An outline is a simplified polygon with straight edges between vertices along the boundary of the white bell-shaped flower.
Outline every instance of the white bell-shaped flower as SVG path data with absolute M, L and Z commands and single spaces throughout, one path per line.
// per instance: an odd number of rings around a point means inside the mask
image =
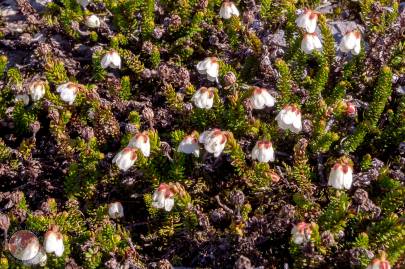
M 78 4 L 82 6 L 84 8 L 88 7 L 86 6 L 92 1 L 90 0 L 76 0 Z
M 273 162 L 274 160 L 274 150 L 271 142 L 269 141 L 263 140 L 257 142 L 252 151 L 252 159 L 254 160 L 258 160 L 259 162 L 266 163 L 270 161 Z
M 29 96 L 26 94 L 20 94 L 15 96 L 15 101 L 18 102 L 22 102 L 25 106 L 29 104 Z
M 59 93 L 62 100 L 70 105 L 72 105 L 76 97 L 79 87 L 76 83 L 69 82 L 58 86 L 56 90 Z
M 373 259 L 369 265 L 368 265 L 366 269 L 391 269 L 391 267 L 389 261 L 387 261 L 385 257 L 385 252 L 384 254 L 381 258 L 377 258 Z
M 103 57 L 100 63 L 102 67 L 103 68 L 105 69 L 109 67 L 115 69 L 120 69 L 121 67 L 121 58 L 119 54 L 115 51 L 114 50 L 107 52 Z
M 266 107 L 273 107 L 275 103 L 275 100 L 273 96 L 265 89 L 257 87 L 255 87 L 255 88 L 251 97 L 250 96 L 250 101 L 254 109 L 263 109 Z
M 302 129 L 301 113 L 299 109 L 293 105 L 287 105 L 282 109 L 276 117 L 276 121 L 277 121 L 279 127 L 284 130 L 289 130 L 294 133 L 299 133 Z
M 217 78 L 219 74 L 219 65 L 218 61 L 216 57 L 207 57 L 207 58 L 197 64 L 197 69 L 200 74 L 207 75 L 208 80 L 213 81 L 217 80 Z
M 350 165 L 350 160 L 342 159 L 337 162 L 333 167 L 330 172 L 328 180 L 328 185 L 333 187 L 337 189 L 350 189 L 353 181 L 353 169 L 351 163 Z
M 199 138 L 199 142 L 204 144 L 204 147 L 207 152 L 214 154 L 215 157 L 217 157 L 221 154 L 225 147 L 227 141 L 227 137 L 226 132 L 224 132 L 218 129 L 212 129 L 214 130 L 205 131 L 201 134 Z
M 304 222 L 300 222 L 292 228 L 291 235 L 292 233 L 292 239 L 294 243 L 299 245 L 307 242 L 310 240 L 311 232 L 312 234 L 311 225 L 309 224 Z
M 219 16 L 224 19 L 229 19 L 233 16 L 239 17 L 238 16 L 240 15 L 239 11 L 234 3 L 230 1 L 226 0 L 222 3 L 219 13 Z
M 123 171 L 127 171 L 130 167 L 132 167 L 135 162 L 137 158 L 136 149 L 131 147 L 126 147 L 117 154 L 116 155 L 113 159 L 112 162 L 116 164 L 119 168 L 119 169 Z
M 38 80 L 33 82 L 32 82 L 29 87 L 29 90 L 31 98 L 34 102 L 39 100 L 42 99 L 45 94 L 45 83 L 42 81 Z
M 121 203 L 117 201 L 118 202 L 113 202 L 108 205 L 108 213 L 110 217 L 110 218 L 115 219 L 124 217 L 124 212 L 123 207 Z
M 299 15 L 295 22 L 296 22 L 297 26 L 304 29 L 307 33 L 314 33 L 316 28 L 318 16 L 318 13 L 314 12 L 313 10 L 307 9 L 303 12 L 303 13 Z
M 86 22 L 85 22 L 87 27 L 92 28 L 99 28 L 101 24 L 101 22 L 98 16 L 93 14 L 91 15 L 86 18 Z
M 192 98 L 192 100 L 194 103 L 196 107 L 204 109 L 209 109 L 213 106 L 214 98 L 214 88 L 210 87 L 211 88 L 202 87 L 197 91 L 196 91 Z
M 322 44 L 316 33 L 310 33 L 312 34 L 306 33 L 303 38 L 301 44 L 301 49 L 304 53 L 308 54 L 312 53 L 313 50 L 321 50 L 322 48 Z
M 50 230 L 48 230 L 44 237 L 44 247 L 46 252 L 49 253 L 54 253 L 57 257 L 61 257 L 63 255 L 64 249 L 63 236 L 59 231 L 59 230 L 57 226 L 53 226 Z
M 147 132 L 145 131 L 146 132 L 139 133 L 134 136 L 129 142 L 128 147 L 133 147 L 138 149 L 141 150 L 141 151 L 145 157 L 149 157 L 150 155 L 150 140 Z
M 181 142 L 178 147 L 178 151 L 187 154 L 192 154 L 196 157 L 198 157 L 200 152 L 199 147 L 198 141 L 195 134 L 190 134 L 192 135 L 185 136 L 183 140 Z
M 164 183 L 161 183 L 157 190 L 154 192 L 152 206 L 159 209 L 163 208 L 167 211 L 171 211 L 174 205 L 174 193 L 169 185 Z
M 358 31 L 350 31 L 344 35 L 340 43 L 340 50 L 345 53 L 351 52 L 353 55 L 357 55 L 360 53 L 361 49 L 361 33 Z

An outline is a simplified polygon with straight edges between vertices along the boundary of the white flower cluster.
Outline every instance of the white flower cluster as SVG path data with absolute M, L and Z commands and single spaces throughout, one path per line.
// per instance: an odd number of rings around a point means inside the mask
M 305 31 L 301 44 L 301 50 L 307 54 L 311 54 L 313 50 L 322 50 L 322 44 L 316 32 L 315 32 L 317 24 L 319 13 L 315 11 L 309 9 L 305 9 L 303 13 L 299 15 L 296 21 L 297 26 L 301 28 Z M 339 46 L 340 50 L 344 53 L 350 52 L 355 55 L 359 55 L 361 48 L 361 33 L 357 30 L 349 31 L 345 33 L 341 41 Z
M 150 140 L 147 132 L 146 132 L 136 134 L 129 142 L 128 145 L 117 154 L 115 156 L 112 161 L 112 162 L 116 164 L 120 170 L 125 171 L 132 167 L 137 159 L 137 150 L 140 150 L 145 157 L 149 157 L 150 153 Z

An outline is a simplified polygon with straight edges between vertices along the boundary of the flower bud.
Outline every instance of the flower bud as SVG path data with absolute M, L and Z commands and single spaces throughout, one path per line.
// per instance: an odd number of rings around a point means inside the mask
M 10 220 L 8 216 L 4 214 L 0 213 L 0 229 L 4 230 L 2 231 L 7 231 L 9 228 L 10 224 Z
M 389 261 L 387 261 L 385 257 L 385 254 L 384 251 L 381 258 L 377 258 L 373 259 L 366 269 L 391 269 L 391 267 Z
M 353 103 L 349 102 L 346 102 L 346 113 L 349 117 L 353 117 L 355 116 L 357 112 L 356 107 Z
M 20 94 L 15 96 L 15 101 L 18 102 L 22 102 L 25 106 L 29 104 L 29 96 L 26 94 Z
M 224 83 L 226 87 L 229 86 L 230 86 L 236 83 L 237 79 L 234 73 L 230 71 L 225 74 L 223 80 L 224 78 Z
M 298 245 L 303 244 L 309 241 L 312 231 L 309 223 L 301 222 L 299 223 L 293 227 L 292 232 L 291 230 L 292 238 L 293 242 Z

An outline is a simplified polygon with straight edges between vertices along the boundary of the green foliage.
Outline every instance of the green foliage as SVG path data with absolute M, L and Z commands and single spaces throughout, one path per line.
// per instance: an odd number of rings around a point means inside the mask
M 318 20 L 319 22 L 319 26 L 321 31 L 323 43 L 323 52 L 326 57 L 326 58 L 329 63 L 330 66 L 334 63 L 336 55 L 334 38 L 330 29 L 326 22 L 326 18 L 324 15 L 320 15 Z
M 273 1 L 271 0 L 262 0 L 261 3 L 260 14 L 262 19 L 263 18 L 264 20 L 268 20 L 272 19 L 273 15 L 272 13 L 273 5 L 272 6 Z
M 142 27 L 142 35 L 147 38 L 148 36 L 149 38 L 154 29 L 155 24 L 154 21 L 154 13 L 155 1 L 151 0 L 145 0 L 143 5 L 142 8 L 142 14 L 143 18 L 142 23 L 141 29 Z
M 48 59 L 45 66 L 45 72 L 47 79 L 49 82 L 57 85 L 68 81 L 68 77 L 63 63 L 60 61 L 56 61 L 49 59 Z
M 129 76 L 123 76 L 121 79 L 121 89 L 119 93 L 120 98 L 124 100 L 129 100 L 131 96 L 131 87 L 130 80 Z
M 129 50 L 123 49 L 119 49 L 118 52 L 122 58 L 125 64 L 132 72 L 138 76 L 141 74 L 144 69 L 144 67 L 143 63 L 139 60 L 139 56 L 134 54 Z
M 11 151 L 9 147 L 4 143 L 3 139 L 0 138 L 0 162 L 4 162 L 11 157 Z
M 392 73 L 389 67 L 384 66 L 381 71 L 377 84 L 373 92 L 373 98 L 370 104 L 368 109 L 365 114 L 365 120 L 357 126 L 355 133 L 345 140 L 343 144 L 343 148 L 345 152 L 352 152 L 356 150 L 358 146 L 362 143 L 369 129 L 376 127 L 380 117 L 383 112 L 388 99 L 392 92 Z
M 346 193 L 338 191 L 337 190 L 335 196 L 333 193 L 330 199 L 329 203 L 323 211 L 320 217 L 318 222 L 320 226 L 324 230 L 329 230 L 335 233 L 337 233 L 344 230 L 347 221 L 347 217 L 348 213 L 347 210 L 350 204 L 350 199 Z
M 6 70 L 7 65 L 8 61 L 7 57 L 4 55 L 0 55 L 0 79 L 2 79 Z
M 101 67 L 101 60 L 103 56 L 104 51 L 98 51 L 92 54 L 92 61 L 93 75 L 95 80 L 98 81 L 104 80 L 106 75 L 107 75 L 107 71 Z
M 104 155 L 99 151 L 97 146 L 97 142 L 95 138 L 86 143 L 83 139 L 77 139 L 75 142 L 75 149 L 79 152 L 78 160 L 71 163 L 69 167 L 69 171 L 64 183 L 66 195 L 70 198 L 73 197 L 80 197 L 89 198 L 93 195 L 99 178 L 100 178 L 101 174 L 98 169 L 98 165 L 100 160 L 104 158 Z
M 14 108 L 13 115 L 13 120 L 15 124 L 16 128 L 19 133 L 24 133 L 29 131 L 29 128 L 30 124 L 34 123 L 36 119 L 36 115 L 35 111 L 29 108 L 26 108 L 22 102 L 18 102 L 15 106 Z
M 166 84 L 165 86 L 165 90 L 164 92 L 168 103 L 170 108 L 175 110 L 179 110 L 183 107 L 183 103 L 179 96 L 171 84 Z
M 278 59 L 276 62 L 276 66 L 280 76 L 277 83 L 277 90 L 280 92 L 281 96 L 280 100 L 277 103 L 279 107 L 280 108 L 281 108 L 285 105 L 290 104 L 293 100 L 291 88 L 292 80 L 289 68 L 287 64 L 282 59 Z
M 386 66 L 384 66 L 381 71 L 377 84 L 373 91 L 373 97 L 372 102 L 369 107 L 369 108 L 365 114 L 365 118 L 369 127 L 376 127 L 382 113 L 390 95 L 391 95 L 392 91 L 392 72 L 390 68 Z

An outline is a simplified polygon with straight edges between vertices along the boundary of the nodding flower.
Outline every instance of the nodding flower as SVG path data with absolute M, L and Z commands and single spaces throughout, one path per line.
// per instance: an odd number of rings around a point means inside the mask
M 219 73 L 219 66 L 218 59 L 215 57 L 208 57 L 201 61 L 199 62 L 196 67 L 199 73 L 205 75 L 207 75 L 207 79 L 211 81 L 216 81 L 218 77 Z
M 233 16 L 239 17 L 238 16 L 240 15 L 239 11 L 233 2 L 226 0 L 222 3 L 219 13 L 219 16 L 224 19 L 229 19 Z
M 318 16 L 318 13 L 310 9 L 305 9 L 305 11 L 301 14 L 298 17 L 295 22 L 296 22 L 297 26 L 304 29 L 307 33 L 314 33 L 316 28 Z
M 85 23 L 87 27 L 92 28 L 99 28 L 101 24 L 101 22 L 98 16 L 94 14 L 91 15 L 86 18 L 86 22 Z
M 208 109 L 212 108 L 214 99 L 214 89 L 216 88 L 209 87 L 211 88 L 202 87 L 197 91 L 196 91 L 192 98 L 192 100 L 197 108 Z
M 128 147 L 133 147 L 139 149 L 145 157 L 149 157 L 150 155 L 150 140 L 147 132 L 145 131 L 146 132 L 139 133 L 134 136 L 129 142 Z
M 214 154 L 214 157 L 218 157 L 221 154 L 225 147 L 227 140 L 227 133 L 218 129 L 212 129 L 214 130 L 205 131 L 201 134 L 199 138 L 199 142 L 204 144 L 204 147 L 207 152 Z
M 284 130 L 290 130 L 291 132 L 298 133 L 302 130 L 301 113 L 299 109 L 296 106 L 292 105 L 287 105 L 282 109 L 276 117 L 276 121 L 277 121 L 279 127 Z
M 376 258 L 372 260 L 370 264 L 368 265 L 366 269 L 391 269 L 391 267 L 389 261 L 387 261 L 385 256 L 385 252 L 383 252 L 380 258 Z
M 346 114 L 350 117 L 354 117 L 357 114 L 357 110 L 355 105 L 354 104 L 350 102 L 346 102 L 346 112 L 345 110 Z
M 328 185 L 333 187 L 337 189 L 350 189 L 352 184 L 353 178 L 353 170 L 350 159 L 346 158 L 340 158 L 342 159 L 338 160 L 332 168 L 329 175 L 328 181 Z
M 26 107 L 29 103 L 29 96 L 26 94 L 18 94 L 20 95 L 16 95 L 15 98 L 15 102 L 22 102 Z
M 86 6 L 92 1 L 90 0 L 76 0 L 78 4 L 82 6 L 84 8 L 88 7 Z
M 75 100 L 77 93 L 81 87 L 79 84 L 71 82 L 67 82 L 67 83 L 62 84 L 57 87 L 56 91 L 59 93 L 62 100 L 70 105 L 72 105 Z
M 197 138 L 195 133 L 193 133 L 193 134 L 185 136 L 184 138 L 179 145 L 178 150 L 180 152 L 182 152 L 186 154 L 192 154 L 197 157 L 199 156 L 199 146 Z
M 170 185 L 169 185 L 165 183 L 161 183 L 153 195 L 153 199 L 152 206 L 159 209 L 163 208 L 167 211 L 171 211 L 174 205 L 174 196 L 175 194 Z
M 58 227 L 54 225 L 47 231 L 44 237 L 44 247 L 46 252 L 49 253 L 54 253 L 57 257 L 61 257 L 63 254 L 64 250 L 63 235 L 59 232 L 59 228 Z
M 360 53 L 361 49 L 361 33 L 357 30 L 353 31 L 350 31 L 345 34 L 342 39 L 339 46 L 341 51 L 345 53 L 349 53 L 350 51 L 353 55 L 357 55 Z
M 124 217 L 124 212 L 123 207 L 121 203 L 117 201 L 118 202 L 113 202 L 108 205 L 108 213 L 110 217 L 110 218 L 115 219 Z
M 120 170 L 125 171 L 126 171 L 131 167 L 132 167 L 135 162 L 137 158 L 136 149 L 132 147 L 126 147 L 117 154 L 116 155 L 113 159 L 112 162 L 116 164 Z
M 308 54 L 312 53 L 313 50 L 318 50 L 318 51 L 322 49 L 322 44 L 316 33 L 305 33 L 301 43 L 301 49 L 304 53 Z
M 266 107 L 273 107 L 275 103 L 275 99 L 274 98 L 267 90 L 263 88 L 255 87 L 253 91 L 253 93 L 251 97 L 250 96 L 250 101 L 254 109 L 262 109 Z
M 29 90 L 31 98 L 34 102 L 39 100 L 42 99 L 45 94 L 45 82 L 40 80 L 36 80 L 31 83 L 29 87 Z
M 102 67 L 103 68 L 105 69 L 109 67 L 115 69 L 120 69 L 121 67 L 121 58 L 119 54 L 114 50 L 111 50 L 104 55 L 100 63 Z
M 292 239 L 294 243 L 298 245 L 303 244 L 309 241 L 312 233 L 311 226 L 310 224 L 304 222 L 300 222 L 292 228 L 291 235 L 292 233 Z
M 270 161 L 274 162 L 274 150 L 271 142 L 266 140 L 260 140 L 262 141 L 257 141 L 252 151 L 252 159 L 254 160 L 258 160 L 259 162 L 266 163 Z

